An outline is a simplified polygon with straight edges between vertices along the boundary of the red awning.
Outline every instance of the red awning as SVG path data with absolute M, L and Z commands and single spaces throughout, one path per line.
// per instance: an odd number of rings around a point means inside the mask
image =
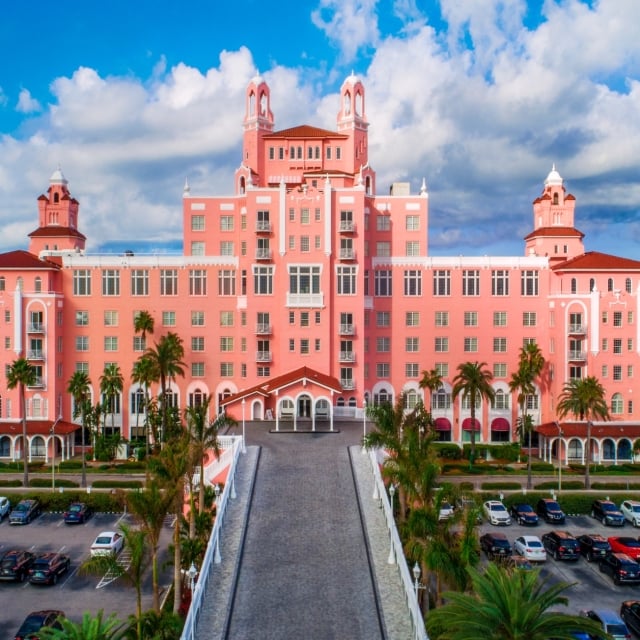
M 462 429 L 468 431 L 472 430 L 478 432 L 482 429 L 479 421 L 477 419 L 473 419 L 469 417 L 464 419 L 462 425 Z
M 492 420 L 491 426 L 491 430 L 496 431 L 510 431 L 510 425 L 507 419 L 499 417 Z
M 441 431 L 451 431 L 451 423 L 448 418 L 444 417 L 436 418 L 434 425 L 436 430 Z

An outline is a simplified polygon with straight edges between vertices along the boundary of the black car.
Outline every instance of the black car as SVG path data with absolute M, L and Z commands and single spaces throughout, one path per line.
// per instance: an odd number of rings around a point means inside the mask
M 596 500 L 592 503 L 591 516 L 601 521 L 603 525 L 616 526 L 624 526 L 625 522 L 625 517 L 619 509 L 616 504 L 609 500 Z
M 539 517 L 543 518 L 546 522 L 556 524 L 561 524 L 565 522 L 565 515 L 556 500 L 548 498 L 541 498 L 537 504 L 536 511 Z
M 54 629 L 62 629 L 62 625 L 58 621 L 66 616 L 63 611 L 57 610 L 43 610 L 33 612 L 28 615 L 15 635 L 15 640 L 27 640 L 31 638 L 36 638 L 36 633 L 45 627 L 50 627 Z
M 635 584 L 640 583 L 640 564 L 627 555 L 622 553 L 609 552 L 600 560 L 599 565 L 600 571 L 608 574 L 612 576 L 614 584 L 631 583 Z
M 41 512 L 40 502 L 36 499 L 24 499 L 19 502 L 10 513 L 9 518 L 9 522 L 11 525 L 16 524 L 29 524 L 33 518 L 37 517 Z
M 57 583 L 59 576 L 67 572 L 70 566 L 70 560 L 68 556 L 57 553 L 45 553 L 38 556 L 34 561 L 29 571 L 29 581 L 33 584 L 46 584 L 51 585 Z
M 577 537 L 580 547 L 580 552 L 586 558 L 589 563 L 604 557 L 611 549 L 611 547 L 607 539 L 598 534 L 585 534 Z
M 626 624 L 636 635 L 640 635 L 640 601 L 634 600 L 622 602 L 620 609 L 620 616 Z
M 580 556 L 580 543 L 572 534 L 567 531 L 559 531 L 555 530 L 544 534 L 541 539 L 544 547 L 551 556 L 556 560 L 578 560 Z
M 68 524 L 83 524 L 91 516 L 92 512 L 91 508 L 86 503 L 80 502 L 75 502 L 70 504 L 68 509 L 63 513 L 64 522 Z
M 484 534 L 480 538 L 480 544 L 481 548 L 490 559 L 503 558 L 512 554 L 512 548 L 505 534 L 489 532 Z
M 0 561 L 0 580 L 7 581 L 17 581 L 22 582 L 28 576 L 28 572 L 35 558 L 35 554 L 24 550 L 14 549 L 6 552 Z
M 509 510 L 511 516 L 516 522 L 522 525 L 537 525 L 539 520 L 538 516 L 529 504 L 519 503 L 511 506 Z

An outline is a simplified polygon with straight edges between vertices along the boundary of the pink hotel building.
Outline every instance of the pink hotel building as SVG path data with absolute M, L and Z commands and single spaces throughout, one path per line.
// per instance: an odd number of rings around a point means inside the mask
M 379 193 L 369 155 L 364 86 L 353 74 L 342 85 L 335 132 L 305 125 L 276 132 L 268 85 L 258 76 L 247 86 L 242 157 L 231 196 L 197 196 L 186 183 L 183 194 L 183 255 L 92 255 L 85 253 L 85 236 L 80 232 L 79 209 L 60 170 L 52 174 L 47 192 L 38 198 L 38 226 L 30 235 L 29 249 L 0 254 L 0 339 L 5 367 L 22 355 L 37 368 L 37 383 L 26 391 L 30 456 L 73 455 L 78 435 L 66 383 L 77 369 L 90 374 L 94 403 L 99 397 L 99 380 L 106 363 L 118 363 L 125 378 L 124 390 L 107 419 L 126 438 L 142 434 L 141 389 L 129 379 L 133 363 L 162 332 L 174 331 L 184 339 L 186 376 L 172 381 L 172 400 L 182 408 L 212 393 L 216 406 L 240 420 L 274 419 L 276 429 L 333 428 L 336 417 L 362 418 L 363 403 L 391 400 L 404 393 L 408 408 L 425 395 L 419 384 L 423 370 L 437 368 L 445 384 L 430 400 L 440 439 L 460 443 L 470 440 L 470 407 L 450 397 L 457 365 L 467 361 L 485 362 L 493 373 L 496 402 L 478 407 L 477 442 L 506 442 L 516 439 L 517 402 L 507 387 L 523 344 L 536 340 L 548 363 L 537 393 L 526 400 L 541 439 L 541 456 L 555 456 L 559 436 L 554 409 L 564 384 L 571 379 L 595 374 L 606 387 L 613 421 L 593 426 L 593 458 L 611 460 L 631 457 L 632 443 L 640 434 L 640 262 L 584 250 L 582 233 L 574 226 L 575 198 L 566 192 L 560 174 L 553 167 L 533 205 L 532 231 L 525 237 L 522 257 L 429 257 L 428 245 L 429 199 L 424 181 L 419 193 L 411 194 L 408 183 L 394 183 L 387 193 Z M 0 387 L 0 460 L 19 457 L 22 445 L 18 391 Z M 586 425 L 568 422 L 563 425 L 562 456 L 584 460 Z M 142 309 L 155 316 L 155 333 L 145 339 L 134 333 L 134 317 Z

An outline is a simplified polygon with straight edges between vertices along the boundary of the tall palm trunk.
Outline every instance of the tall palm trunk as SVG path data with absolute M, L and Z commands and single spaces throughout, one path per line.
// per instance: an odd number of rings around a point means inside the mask
M 26 416 L 26 397 L 24 383 L 19 383 L 19 390 L 22 418 L 22 433 L 23 439 L 22 453 L 23 461 L 23 487 L 28 488 L 29 484 L 28 457 L 27 421 Z

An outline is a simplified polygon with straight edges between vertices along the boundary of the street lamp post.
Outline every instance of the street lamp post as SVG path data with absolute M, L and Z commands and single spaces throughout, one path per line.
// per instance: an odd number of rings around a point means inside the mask
M 190 590 L 191 602 L 193 602 L 193 596 L 195 583 L 195 579 L 197 575 L 197 568 L 193 560 L 188 570 L 188 574 Z
M 559 437 L 557 450 L 558 460 L 558 496 L 561 492 L 562 483 L 562 444 L 563 432 L 559 422 L 555 421 L 554 423 L 558 430 L 558 437 Z
M 218 516 L 219 510 L 219 498 L 221 490 L 220 491 L 220 486 L 217 482 L 214 486 L 215 499 L 216 511 L 216 517 Z
M 394 542 L 392 533 L 393 529 L 394 515 L 394 497 L 396 489 L 395 485 L 392 482 L 389 487 L 390 502 L 391 510 L 391 517 L 389 523 L 390 549 L 388 559 L 388 564 L 395 564 Z
M 51 468 L 52 472 L 52 493 L 55 492 L 55 428 L 58 423 L 63 417 L 59 415 L 52 425 L 49 434 L 53 436 L 52 445 Z
M 365 444 L 366 442 L 367 428 L 366 419 L 367 405 L 367 401 L 365 397 L 363 400 L 363 439 L 362 452 L 366 454 L 366 448 Z
M 414 579 L 414 588 L 416 599 L 418 601 L 419 590 L 423 589 L 427 589 L 426 585 L 421 583 L 419 580 L 421 572 L 420 567 L 416 561 L 413 567 L 412 571 Z M 429 604 L 428 600 L 429 597 L 427 592 L 427 609 Z
M 243 397 L 242 402 L 242 453 L 246 453 L 245 434 L 245 400 Z
M 591 451 L 591 432 L 593 424 L 591 420 L 587 420 L 587 430 L 586 453 L 586 459 L 585 482 L 585 489 L 588 490 L 590 489 L 590 473 Z

